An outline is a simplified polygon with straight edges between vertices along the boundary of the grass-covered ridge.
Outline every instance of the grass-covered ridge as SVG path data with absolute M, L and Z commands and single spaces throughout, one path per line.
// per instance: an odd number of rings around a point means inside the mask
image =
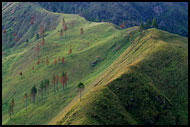
M 2 110 L 2 124 L 35 124 L 46 124 L 53 118 L 66 106 L 72 101 L 75 96 L 78 96 L 77 84 L 82 81 L 85 85 L 85 89 L 90 89 L 97 77 L 103 73 L 129 46 L 131 43 L 129 36 L 130 32 L 133 31 L 135 36 L 139 35 L 138 27 L 128 28 L 130 29 L 118 30 L 109 23 L 104 22 L 100 23 L 89 22 L 77 15 L 72 15 L 49 12 L 35 5 L 31 7 L 35 9 L 35 15 L 40 22 L 40 16 L 44 14 L 45 15 L 51 13 L 52 16 L 60 16 L 56 21 L 58 23 L 55 29 L 47 29 L 45 35 L 45 43 L 44 50 L 40 50 L 40 62 L 43 57 L 43 64 L 37 65 L 37 53 L 35 49 L 37 44 L 41 43 L 41 38 L 36 40 L 35 34 L 39 29 L 42 24 L 36 24 L 37 29 L 30 28 L 27 33 L 33 33 L 34 37 L 28 38 L 30 42 L 21 42 L 8 48 L 6 46 L 2 49 L 5 54 L 2 59 L 2 79 L 3 77 L 2 86 L 2 103 L 3 101 Z M 59 84 L 59 91 L 55 94 L 53 94 L 53 87 L 51 83 L 50 94 L 42 101 L 40 94 L 37 94 L 37 103 L 35 104 L 29 103 L 27 113 L 25 109 L 24 94 L 26 91 L 29 95 L 31 89 L 34 84 L 38 87 L 41 81 L 47 78 L 51 80 L 54 73 L 60 76 L 63 71 L 67 72 L 69 80 L 68 81 L 68 86 L 63 93 L 61 84 Z M 58 32 L 62 27 L 62 21 L 63 17 L 67 23 L 74 22 L 74 27 L 72 27 L 68 24 L 67 36 L 61 40 Z M 11 97 L 14 92 L 17 92 L 14 96 L 15 104 L 14 111 L 15 113 L 13 119 L 9 120 L 8 108 Z M 3 12 L 3 15 L 9 14 L 12 8 L 27 6 L 31 6 L 31 3 L 14 3 Z M 55 57 L 58 58 L 64 56 L 65 60 L 64 64 L 59 63 L 55 66 L 53 62 Z M 8 29 L 13 29 L 14 25 L 6 26 L 10 22 L 7 18 L 3 19 L 4 26 Z M 24 18 L 25 16 L 21 15 L 15 9 L 15 14 L 18 18 Z M 69 46 L 72 45 L 73 54 L 68 55 Z M 44 63 L 47 55 L 50 62 L 48 66 Z M 43 23 L 48 24 L 49 20 L 42 17 Z M 84 30 L 84 35 L 80 36 L 80 30 L 81 26 Z M 23 74 L 23 79 L 21 79 L 19 74 L 22 70 Z M 101 60 L 94 65 L 92 63 L 100 58 Z M 25 33 L 20 35 L 21 37 L 26 35 Z M 3 40 L 3 46 L 7 42 Z M 18 20 L 16 24 L 20 23 Z M 35 69 L 32 70 L 33 65 Z M 51 23 L 54 24 L 53 20 Z
M 102 75 L 96 86 L 83 97 L 82 101 L 74 105 L 62 118 L 57 124 L 113 124 L 146 124 L 169 125 L 182 125 L 187 124 L 188 116 L 188 92 L 187 88 L 188 84 L 188 57 L 187 38 L 182 37 L 155 29 L 149 29 L 135 39 L 132 44 Z
M 136 27 L 121 30 L 116 26 L 107 22 L 89 22 L 77 15 L 74 15 L 49 12 L 42 8 L 32 3 L 13 3 L 3 10 L 3 25 L 7 28 L 7 34 L 12 30 L 16 29 L 23 41 L 19 41 L 15 45 L 10 45 L 7 39 L 3 38 L 2 42 L 3 48 L 2 69 L 2 124 L 30 125 L 45 124 L 54 124 L 58 121 L 59 124 L 175 124 L 187 124 L 187 71 L 188 67 L 187 52 L 187 38 L 155 29 L 148 29 L 141 34 Z M 50 94 L 42 100 L 40 94 L 37 92 L 36 104 L 29 103 L 27 113 L 25 109 L 24 92 L 29 93 L 34 83 L 38 88 L 41 81 L 48 78 L 51 82 L 53 74 L 57 74 L 60 76 L 63 71 L 68 73 L 68 85 L 64 92 L 62 90 L 62 85 L 59 83 L 59 91 L 54 94 L 52 83 L 50 85 Z M 43 64 L 37 65 L 37 53 L 35 49 L 37 44 L 41 43 L 41 38 L 37 40 L 35 34 L 39 31 L 41 24 L 46 26 L 44 50 L 40 49 L 40 62 L 43 57 Z M 11 97 L 15 92 L 14 98 L 15 100 L 14 115 L 13 119 L 9 120 L 8 108 Z M 66 37 L 61 40 L 58 32 L 62 27 L 62 21 L 63 17 L 68 26 Z M 77 84 L 82 81 L 85 85 L 82 100 L 79 104 Z M 65 60 L 64 65 L 59 62 L 54 66 L 54 58 L 56 58 L 64 56 Z M 31 27 L 28 22 L 34 14 L 36 23 Z M 50 62 L 48 66 L 44 63 L 47 55 Z M 72 45 L 72 54 L 68 55 L 69 46 Z M 84 34 L 80 36 L 80 28 L 84 28 Z M 23 79 L 20 78 L 19 72 L 23 71 Z M 74 28 L 68 24 L 74 22 Z M 24 41 L 27 38 L 29 42 Z M 34 70 L 31 69 L 34 65 Z

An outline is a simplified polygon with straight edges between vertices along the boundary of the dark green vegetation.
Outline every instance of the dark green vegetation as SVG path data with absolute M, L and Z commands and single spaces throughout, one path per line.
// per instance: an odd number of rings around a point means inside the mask
M 188 116 L 188 80 L 187 39 L 161 31 L 155 29 L 145 30 L 142 36 L 138 37 L 130 47 L 109 67 L 107 72 L 105 72 L 95 88 L 94 88 L 84 97 L 80 103 L 75 105 L 57 124 L 120 124 L 118 125 L 126 124 L 130 124 L 175 125 L 187 124 Z
M 139 27 L 133 27 L 126 29 L 119 29 L 119 26 L 104 22 L 99 23 L 86 21 L 85 19 L 77 15 L 55 13 L 47 11 L 34 3 L 3 3 L 3 26 L 8 30 L 6 34 L 2 34 L 3 38 L 2 43 L 3 48 L 2 83 L 2 124 L 30 124 L 34 125 L 39 124 L 51 124 L 51 120 L 59 121 L 59 124 L 187 124 L 187 72 L 188 68 L 187 49 L 187 38 L 156 29 L 147 29 L 139 33 Z M 61 90 L 62 84 L 55 82 L 55 84 L 51 81 L 59 76 L 68 75 L 68 81 L 64 90 Z M 36 52 L 36 46 L 42 42 L 42 36 L 39 32 L 42 25 L 45 29 L 44 38 L 45 42 L 44 46 L 40 46 L 39 53 Z M 14 97 L 14 113 L 10 121 L 9 114 L 9 105 Z M 66 37 L 60 36 L 60 32 L 63 27 L 62 23 L 63 17 L 67 27 Z M 18 42 L 10 41 L 6 36 L 12 37 L 11 30 L 16 32 L 18 38 Z M 85 86 L 82 92 L 81 102 L 79 101 L 80 97 L 78 93 L 78 85 L 81 81 Z M 64 110 L 65 115 L 61 114 L 61 120 L 55 118 Z M 40 90 L 45 90 L 46 83 L 48 85 L 47 94 Z M 34 16 L 34 24 L 30 24 L 31 17 Z M 63 63 L 56 58 L 65 58 Z M 35 104 L 34 101 L 34 96 L 30 97 L 30 93 L 35 95 Z M 37 66 L 38 58 L 38 54 L 40 63 Z M 45 64 L 48 57 L 49 64 Z M 81 27 L 83 31 L 81 35 Z M 19 73 L 22 72 L 22 77 Z M 71 49 L 72 53 L 69 53 Z
M 103 21 L 107 22 L 111 22 L 118 25 L 121 25 L 124 20 L 126 23 L 126 27 L 130 27 L 138 25 L 140 25 L 141 21 L 145 22 L 149 19 L 152 21 L 153 18 L 156 18 L 158 21 L 158 26 L 160 29 L 168 31 L 172 33 L 176 33 L 184 36 L 188 36 L 188 3 L 186 2 L 39 2 L 40 5 L 48 10 L 55 12 L 60 12 L 74 14 L 78 14 L 86 18 L 87 20 L 92 21 L 100 22 Z

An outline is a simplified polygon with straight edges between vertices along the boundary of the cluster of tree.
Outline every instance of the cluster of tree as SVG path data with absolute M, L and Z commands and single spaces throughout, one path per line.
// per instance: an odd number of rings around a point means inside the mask
M 49 95 L 50 81 L 49 79 L 44 79 L 46 80 L 42 80 L 39 85 L 37 89 L 36 85 L 33 86 L 30 91 L 30 94 L 25 93 L 24 95 L 25 107 L 27 112 L 28 101 L 29 95 L 31 98 L 31 103 L 36 103 L 36 99 L 37 93 L 39 93 L 41 97 L 42 101 L 43 100 L 44 92 L 46 97 L 46 95 Z M 63 71 L 62 75 L 61 75 L 59 79 L 59 75 L 53 75 L 52 79 L 52 83 L 54 94 L 59 90 L 59 80 L 62 85 L 63 90 L 64 92 L 64 89 L 65 85 L 67 88 L 67 84 L 68 78 L 67 73 L 66 73 Z M 15 105 L 14 101 L 14 97 L 10 103 L 9 110 L 10 120 L 12 116 L 13 113 L 14 115 L 13 109 Z M 84 89 L 84 84 L 82 83 L 80 83 L 77 85 L 80 98 L 80 102 L 81 101 L 82 93 Z
M 12 31 L 8 31 L 10 32 L 8 34 L 5 27 L 3 31 L 5 37 L 6 35 L 8 37 L 8 41 L 11 42 L 13 38 L 15 43 L 16 42 L 18 41 L 18 37 L 15 31 L 12 35 Z
M 38 90 L 35 84 L 31 89 L 30 94 L 29 94 L 31 98 L 31 102 L 34 103 L 36 102 L 36 96 L 38 92 L 41 96 L 42 101 L 43 100 L 44 92 L 46 97 L 46 95 L 49 95 L 50 81 L 49 79 L 44 79 L 46 80 L 42 80 L 39 85 L 38 88 Z M 59 75 L 53 75 L 52 79 L 52 83 L 54 94 L 59 90 L 59 81 L 62 85 L 64 91 L 64 86 L 68 87 L 67 86 L 67 84 L 68 78 L 67 73 L 63 72 L 61 76 L 59 78 Z M 27 112 L 28 99 L 28 95 L 26 92 L 24 95 L 24 98 L 26 110 Z M 13 102 L 12 102 L 11 103 L 11 109 L 10 107 L 11 114 L 9 115 L 12 115 L 14 104 L 14 99 Z
M 45 91 L 45 95 L 48 93 L 49 94 L 48 90 L 50 85 L 50 83 L 49 79 L 45 79 L 44 81 L 42 80 L 39 86 L 38 92 L 39 91 L 41 93 L 42 99 L 43 101 L 43 94 Z
M 63 56 L 61 60 L 59 55 L 58 60 L 57 59 L 55 56 L 54 63 L 56 66 L 57 62 L 57 61 L 62 63 L 63 65 L 64 61 L 64 57 Z
M 59 55 L 58 60 L 57 59 L 55 56 L 54 63 L 56 66 L 57 62 L 57 61 L 62 63 L 63 65 L 64 61 L 64 57 L 62 57 L 62 60 L 60 57 Z M 43 64 L 43 58 L 42 56 L 41 61 L 40 63 L 40 59 L 38 57 L 37 63 L 36 63 L 38 66 L 41 62 Z M 50 64 L 49 63 L 49 60 L 47 55 L 46 60 L 46 65 Z M 34 70 L 34 66 L 33 65 L 32 70 Z M 69 50 L 71 50 L 70 53 L 72 53 L 72 49 Z
M 63 27 L 59 32 L 58 30 L 59 34 L 59 36 L 60 36 L 62 40 L 63 38 L 63 31 L 65 34 L 64 35 L 66 39 L 66 32 L 68 29 L 67 24 L 64 19 L 63 17 L 62 23 L 62 27 Z M 84 33 L 84 29 L 82 28 L 80 28 L 80 35 L 82 36 Z M 74 22 L 73 21 L 69 23 L 71 27 L 74 27 Z
M 158 26 L 157 22 L 155 18 L 154 17 L 151 24 L 151 22 L 149 18 L 145 24 L 143 23 L 140 24 L 140 29 L 141 33 L 144 29 L 154 28 L 158 28 Z

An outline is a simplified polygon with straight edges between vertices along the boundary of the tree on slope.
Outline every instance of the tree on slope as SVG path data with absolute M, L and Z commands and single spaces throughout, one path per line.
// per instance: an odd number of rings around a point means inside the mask
M 141 33 L 144 29 L 144 24 L 142 22 L 140 25 L 140 29 L 139 29 Z
M 40 61 L 38 57 L 37 65 L 41 64 L 40 63 Z
M 39 58 L 40 45 L 38 44 L 35 49 L 37 51 L 38 57 Z
M 80 102 L 81 100 L 82 92 L 84 88 L 84 84 L 83 83 L 79 83 L 78 86 L 78 88 L 80 96 Z
M 84 31 L 82 27 L 80 30 L 80 35 L 83 35 L 84 33 Z
M 36 35 L 35 34 L 37 41 L 39 38 L 39 34 L 37 32 Z
M 64 87 L 67 83 L 67 79 L 68 81 L 66 73 L 64 72 L 63 71 L 60 82 L 62 83 L 63 91 L 64 89 Z
M 70 44 L 70 48 L 68 54 L 70 55 L 72 53 L 72 49 Z
M 63 30 L 61 28 L 60 33 L 60 39 L 63 39 Z
M 31 88 L 31 95 L 33 102 L 34 104 L 35 102 L 35 98 L 37 93 L 37 89 L 35 85 Z
M 63 17 L 62 24 L 63 28 L 64 27 L 65 21 Z
M 152 21 L 152 27 L 157 28 L 158 28 L 158 25 L 156 20 L 155 17 Z
M 54 88 L 54 94 L 56 92 L 55 85 L 56 81 L 56 77 L 57 76 L 53 75 L 52 84 Z
M 62 65 L 64 62 L 64 57 L 62 57 Z
M 44 82 L 45 96 L 47 92 L 50 84 L 49 83 L 49 79 L 45 79 Z
M 66 38 L 66 32 L 68 28 L 67 27 L 66 22 L 64 25 L 65 36 Z
M 39 87 L 39 92 L 41 93 L 42 99 L 43 101 L 43 96 L 44 84 L 43 80 L 42 80 Z
M 42 37 L 43 39 L 44 37 L 45 30 L 43 26 L 41 26 L 40 29 L 40 34 Z
M 146 29 L 150 28 L 151 27 L 151 23 L 150 19 L 148 19 L 144 26 Z
M 34 16 L 32 16 L 30 23 L 30 25 L 33 25 L 34 23 Z
M 21 71 L 19 74 L 22 80 L 22 77 L 23 73 Z
M 120 26 L 121 30 L 122 29 L 125 27 L 125 22 L 123 20 L 123 22 Z

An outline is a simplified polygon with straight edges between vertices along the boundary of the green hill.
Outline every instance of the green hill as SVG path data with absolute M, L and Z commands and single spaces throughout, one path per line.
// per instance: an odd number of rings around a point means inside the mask
M 127 36 L 126 30 L 118 30 L 109 23 L 95 23 L 86 21 L 85 19 L 77 15 L 57 14 L 59 16 L 59 23 L 55 30 L 49 31 L 46 32 L 44 50 L 40 49 L 40 61 L 43 56 L 44 62 L 38 66 L 36 63 L 38 59 L 37 57 L 36 46 L 41 42 L 41 38 L 37 40 L 34 35 L 28 42 L 21 42 L 11 47 L 3 48 L 4 56 L 3 54 L 2 70 L 3 68 L 2 75 L 3 81 L 2 86 L 3 90 L 2 94 L 3 108 L 3 124 L 45 124 L 59 113 L 59 111 L 67 105 L 78 93 L 76 87 L 79 82 L 85 82 L 86 87 L 90 86 L 91 82 L 107 68 L 131 43 L 128 38 L 123 36 L 125 32 Z M 59 90 L 55 95 L 53 92 L 53 87 L 51 83 L 51 94 L 42 101 L 39 93 L 37 96 L 37 104 L 28 104 L 28 111 L 25 110 L 25 104 L 23 100 L 25 92 L 29 93 L 34 83 L 38 87 L 41 81 L 47 78 L 52 80 L 53 74 L 61 75 L 63 71 L 67 72 L 69 77 L 68 86 L 63 92 L 60 83 L 59 86 Z M 17 93 L 14 95 L 15 103 L 15 117 L 11 120 L 9 120 L 8 107 L 7 102 L 15 91 Z M 59 32 L 62 27 L 62 21 L 63 17 L 67 23 L 74 22 L 74 27 L 68 26 L 66 38 L 60 39 Z M 56 65 L 53 64 L 54 58 L 64 56 L 65 60 L 64 64 L 60 63 Z M 30 6 L 31 3 L 26 4 L 20 3 L 15 3 L 7 9 L 11 10 L 12 7 L 17 6 Z M 73 54 L 68 55 L 69 45 L 72 45 Z M 50 64 L 46 67 L 45 59 L 48 55 Z M 80 37 L 80 29 L 82 26 L 84 30 L 84 35 Z M 129 28 L 127 31 L 136 31 L 138 28 Z M 43 9 L 37 6 L 39 13 L 43 13 Z M 23 79 L 21 79 L 19 74 L 22 70 L 23 74 Z M 37 14 L 35 18 L 41 18 Z M 13 26 L 9 27 L 5 25 L 10 30 Z M 30 28 L 31 32 L 36 33 Z M 35 69 L 32 70 L 33 65 Z
M 2 18 L 2 24 L 3 26 L 6 30 L 6 34 L 4 34 L 2 35 L 3 49 L 8 48 L 26 41 L 27 39 L 29 40 L 33 37 L 40 31 L 40 27 L 43 26 L 45 27 L 45 31 L 50 31 L 54 30 L 57 26 L 59 21 L 60 14 L 53 13 L 49 12 L 42 8 L 32 3 L 28 2 L 25 4 L 14 2 L 7 2 L 9 3 L 5 4 L 2 13 L 3 13 Z M 18 36 L 18 40 L 16 43 L 14 40 L 13 34 L 16 33 L 17 38 Z M 32 17 L 34 17 L 34 20 L 33 25 L 30 24 Z
M 96 124 L 100 125 L 105 124 L 117 125 L 128 124 L 137 124 L 176 125 L 187 125 L 188 113 L 188 89 L 187 91 L 188 83 L 188 65 L 187 56 L 188 58 L 187 39 L 182 37 L 170 34 L 166 32 L 154 29 L 150 29 L 145 31 L 142 35 L 135 39 L 132 45 L 108 68 L 106 72 L 102 75 L 100 80 L 94 88 L 85 95 L 81 102 L 72 107 L 61 120 L 56 124 Z
M 3 15 L 3 25 L 6 29 L 6 34 L 2 33 L 3 38 L 2 43 L 3 50 L 2 61 L 2 125 L 12 124 L 21 125 L 23 124 L 28 125 L 47 124 L 52 120 L 58 116 L 61 111 L 66 108 L 69 104 L 76 107 L 76 109 L 70 108 L 65 112 L 67 114 L 60 123 L 65 124 L 82 124 L 86 122 L 86 124 L 107 124 L 118 123 L 122 113 L 123 124 L 145 124 L 147 123 L 137 116 L 144 114 L 151 118 L 159 113 L 165 113 L 164 111 L 171 113 L 177 112 L 178 124 L 186 124 L 187 120 L 187 110 L 182 110 L 187 108 L 187 48 L 187 38 L 182 37 L 155 29 L 151 29 L 147 30 L 141 35 L 137 27 L 120 30 L 116 26 L 107 22 L 96 23 L 87 21 L 78 15 L 74 15 L 49 12 L 34 3 L 12 3 L 2 11 Z M 127 94 L 116 92 L 118 86 L 112 85 L 120 76 L 125 82 L 126 76 L 130 74 L 124 68 L 130 68 L 129 63 L 135 67 L 130 71 L 138 80 L 136 85 L 141 84 L 142 90 L 151 92 L 151 95 L 158 95 L 160 100 L 165 99 L 167 104 L 171 103 L 168 108 L 162 112 L 158 112 L 160 104 L 148 98 L 155 108 L 150 116 L 145 109 L 141 112 L 125 109 L 128 98 Z M 28 100 L 28 110 L 25 109 L 24 94 L 29 93 L 34 84 L 39 88 L 40 82 L 45 79 L 50 79 L 49 95 L 44 96 L 43 101 L 38 91 L 35 105 Z M 67 72 L 69 80 L 64 91 L 62 90 L 62 86 L 59 82 L 58 90 L 54 95 L 52 83 L 53 74 L 61 76 L 63 71 Z M 41 26 L 45 26 L 45 45 L 40 47 L 39 55 L 40 61 L 39 65 L 36 64 L 38 59 L 36 49 L 37 45 L 41 43 L 41 36 L 37 40 L 36 35 L 39 31 Z M 94 118 L 92 115 L 101 108 L 102 102 L 106 99 L 105 104 L 112 106 L 107 109 L 107 113 L 114 110 L 118 119 L 113 120 L 114 112 L 108 116 L 102 114 L 98 114 Z M 84 97 L 79 104 L 77 99 L 78 93 L 77 86 L 79 82 L 85 83 Z M 62 28 L 62 19 L 64 18 L 68 28 L 66 35 L 62 40 L 58 33 Z M 15 101 L 14 114 L 10 121 L 8 111 L 9 103 L 13 97 Z M 14 31 L 18 34 L 19 41 L 15 43 L 13 39 L 9 39 Z M 59 57 L 66 59 L 63 65 L 60 61 L 54 66 L 54 59 Z M 118 82 L 125 90 L 132 86 L 129 84 L 126 88 L 125 85 Z M 94 98 L 100 104 L 97 108 L 92 110 L 92 107 L 96 108 Z M 30 22 L 32 16 L 35 17 L 34 23 L 31 27 Z M 68 54 L 70 45 L 72 45 L 72 54 Z M 84 34 L 80 35 L 80 28 L 84 28 Z M 102 97 L 103 90 L 109 99 Z M 47 55 L 49 59 L 49 65 L 46 65 L 46 59 Z M 172 84 L 175 88 L 165 89 Z M 157 52 L 163 53 L 157 59 Z M 133 91 L 141 97 L 138 92 L 139 88 L 137 86 L 137 91 Z M 177 91 L 175 98 L 170 96 Z M 147 68 L 149 69 L 152 75 L 148 75 Z M 19 74 L 21 71 L 23 74 L 22 79 Z M 160 123 L 167 124 L 166 122 L 160 120 Z M 152 84 L 150 88 L 148 83 L 151 81 Z M 85 107 L 88 115 L 84 114 Z M 154 71 L 159 65 L 160 69 Z M 172 65 L 167 63 L 172 61 Z M 163 84 L 163 88 L 158 84 Z M 74 23 L 73 27 L 69 24 Z M 76 111 L 77 115 L 72 114 Z M 140 62 L 135 64 L 136 60 Z M 134 68 L 138 65 L 140 68 Z M 143 80 L 143 86 L 140 80 Z M 168 82 L 169 86 L 164 83 Z M 175 77 L 171 77 L 173 73 Z M 169 79 L 165 79 L 166 75 Z M 40 62 L 43 58 L 43 63 Z M 162 60 L 164 62 L 158 63 Z M 147 100 L 142 102 L 146 103 Z M 29 41 L 25 41 L 27 38 Z M 80 117 L 76 117 L 80 114 Z M 90 91 L 95 91 L 96 93 Z

